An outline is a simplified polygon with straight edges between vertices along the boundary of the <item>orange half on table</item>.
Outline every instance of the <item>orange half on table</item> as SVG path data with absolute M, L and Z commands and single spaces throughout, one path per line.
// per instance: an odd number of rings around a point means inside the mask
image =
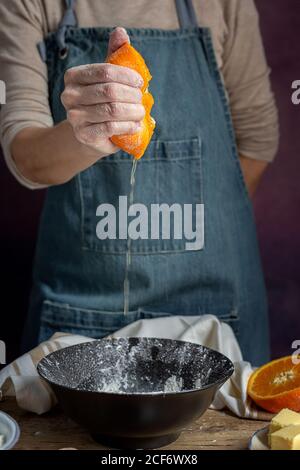
M 264 409 L 273 413 L 277 413 L 284 408 L 288 408 L 296 412 L 300 412 L 300 356 L 294 355 L 281 358 L 270 362 L 254 371 L 250 377 L 248 384 L 248 394 L 257 405 Z
M 150 81 L 152 77 L 146 64 L 143 58 L 137 50 L 129 44 L 127 42 L 108 57 L 107 62 L 113 64 L 127 67 L 135 70 L 141 75 L 144 81 L 142 92 L 143 93 L 142 102 L 145 108 L 145 115 L 141 123 L 142 128 L 138 133 L 125 135 L 112 136 L 111 141 L 116 145 L 126 152 L 132 155 L 137 159 L 141 158 L 145 152 L 152 137 L 155 126 L 155 121 L 150 114 L 154 101 L 153 97 L 148 90 L 149 81 Z

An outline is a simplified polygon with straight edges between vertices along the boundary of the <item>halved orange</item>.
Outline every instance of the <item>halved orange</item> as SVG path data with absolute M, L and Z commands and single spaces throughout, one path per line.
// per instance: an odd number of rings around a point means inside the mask
M 148 87 L 150 81 L 152 77 L 143 57 L 141 55 L 135 48 L 128 43 L 126 43 L 115 51 L 107 58 L 107 62 L 109 63 L 126 67 L 133 69 L 141 75 L 144 81 L 142 92 L 145 92 Z
M 257 405 L 264 409 L 273 413 L 278 413 L 281 409 L 286 408 L 299 412 L 300 410 L 300 356 L 295 355 L 281 358 L 270 362 L 254 371 L 250 377 L 248 384 L 248 394 Z
M 155 125 L 155 121 L 150 115 L 151 109 L 154 101 L 152 95 L 148 92 L 144 93 L 142 102 L 145 108 L 146 112 L 145 116 L 142 121 L 142 129 L 137 133 L 125 135 L 117 135 L 111 137 L 111 141 L 116 145 L 128 153 L 134 156 L 134 158 L 139 159 L 142 157 L 150 141 L 154 131 Z
M 142 56 L 134 47 L 127 43 L 126 43 L 114 52 L 108 57 L 107 62 L 117 65 L 128 67 L 137 71 L 142 76 L 144 83 L 142 88 L 143 96 L 142 102 L 145 108 L 146 113 L 142 121 L 142 128 L 138 133 L 125 135 L 112 136 L 111 141 L 116 145 L 126 152 L 132 155 L 137 159 L 142 157 L 148 146 L 153 134 L 155 126 L 155 121 L 150 115 L 154 100 L 152 95 L 148 91 L 149 82 L 152 77 L 148 68 Z

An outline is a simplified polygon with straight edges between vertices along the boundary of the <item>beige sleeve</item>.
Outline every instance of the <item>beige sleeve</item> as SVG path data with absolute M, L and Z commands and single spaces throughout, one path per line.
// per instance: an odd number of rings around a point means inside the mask
M 49 127 L 53 125 L 48 99 L 48 90 L 47 69 L 40 57 L 36 47 L 37 43 L 43 39 L 43 33 L 41 4 L 40 0 L 0 0 L 0 79 L 6 83 L 6 104 L 1 107 L 0 118 L 0 137 L 6 162 L 10 170 L 21 184 L 32 189 L 45 187 L 38 184 L 30 182 L 20 174 L 12 158 L 10 150 L 11 143 L 16 134 L 22 129 L 28 127 Z
M 228 35 L 224 49 L 224 54 L 222 72 L 229 97 L 233 123 L 236 135 L 238 148 L 240 155 L 251 158 L 268 162 L 272 161 L 277 151 L 279 138 L 277 110 L 270 83 L 270 72 L 266 60 L 259 25 L 259 18 L 253 0 L 230 0 L 227 4 Z

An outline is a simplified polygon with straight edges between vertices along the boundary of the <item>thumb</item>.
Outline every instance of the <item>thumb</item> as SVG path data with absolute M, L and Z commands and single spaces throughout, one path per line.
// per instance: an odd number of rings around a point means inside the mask
M 120 48 L 120 47 L 126 43 L 130 43 L 130 39 L 125 29 L 121 27 L 117 27 L 111 32 L 109 40 L 108 49 L 108 57 L 115 51 Z

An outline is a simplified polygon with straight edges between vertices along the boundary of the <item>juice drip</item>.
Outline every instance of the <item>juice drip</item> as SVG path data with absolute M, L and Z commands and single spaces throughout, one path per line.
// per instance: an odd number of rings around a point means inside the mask
M 125 271 L 124 286 L 124 315 L 127 315 L 129 310 L 129 300 L 130 288 L 129 273 L 131 262 L 131 239 L 127 232 L 127 240 L 126 263 Z M 129 207 L 133 204 L 134 195 L 134 191 L 136 178 L 136 172 L 138 160 L 134 158 L 132 162 L 132 167 L 131 171 L 130 184 Z

